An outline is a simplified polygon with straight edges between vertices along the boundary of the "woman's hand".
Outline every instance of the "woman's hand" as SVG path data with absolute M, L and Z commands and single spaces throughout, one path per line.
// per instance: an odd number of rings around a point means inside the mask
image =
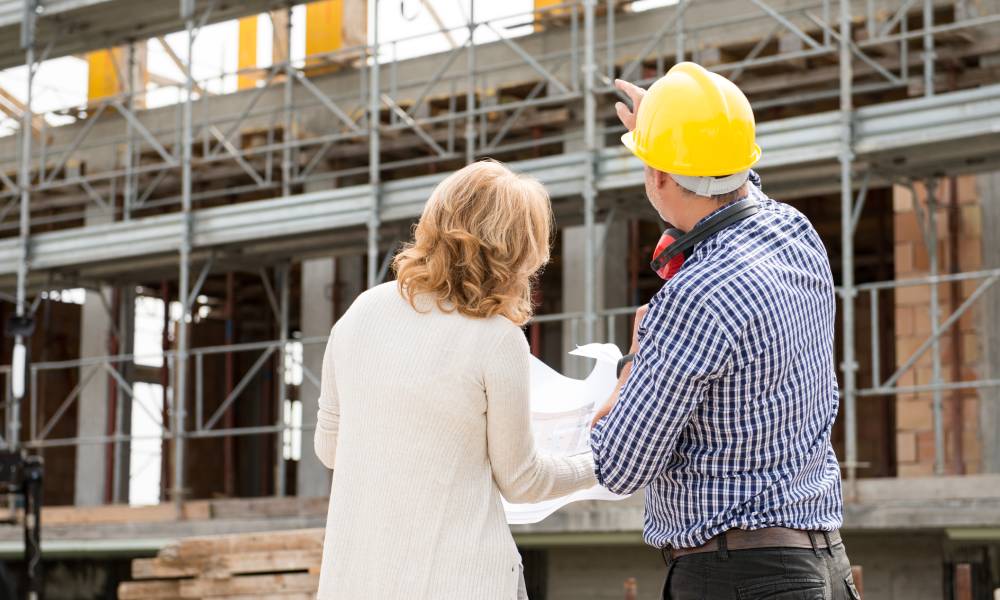
M 616 111 L 619 118 L 625 127 L 630 131 L 634 130 L 636 123 L 636 116 L 640 103 L 646 92 L 646 90 L 623 80 L 616 79 L 614 83 L 616 88 L 628 96 L 631 101 L 633 108 L 630 110 L 626 104 L 622 102 L 616 102 L 615 107 Z

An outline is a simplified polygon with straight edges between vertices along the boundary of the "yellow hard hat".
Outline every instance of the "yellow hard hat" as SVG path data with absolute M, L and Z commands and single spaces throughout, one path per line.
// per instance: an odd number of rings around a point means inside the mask
M 755 120 L 749 101 L 739 88 L 729 80 L 692 62 L 682 62 L 675 65 L 649 88 L 639 105 L 635 129 L 622 137 L 623 144 L 648 166 L 670 174 L 701 177 L 718 177 L 746 171 L 760 159 L 761 149 L 755 142 Z

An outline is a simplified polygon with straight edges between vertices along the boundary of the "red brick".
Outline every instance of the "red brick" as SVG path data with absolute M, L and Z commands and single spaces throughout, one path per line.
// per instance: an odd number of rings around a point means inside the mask
M 918 305 L 913 307 L 914 315 L 914 333 L 925 338 L 931 333 L 932 329 L 931 325 L 930 308 L 929 304 L 925 305 Z
M 960 210 L 959 231 L 962 236 L 976 237 L 980 237 L 982 232 L 982 210 L 980 204 L 972 204 L 974 205 L 961 206 Z
M 957 177 L 957 183 L 958 199 L 960 204 L 973 204 L 979 202 L 979 195 L 977 187 L 977 177 L 974 175 L 965 175 Z
M 962 404 L 963 426 L 963 430 L 975 432 L 977 436 L 980 432 L 979 407 L 979 400 L 978 396 L 961 398 Z
M 922 463 L 929 463 L 933 465 L 935 454 L 935 443 L 933 431 L 920 431 L 916 433 L 917 449 L 917 453 L 918 461 Z
M 896 242 L 909 242 L 922 243 L 923 239 L 917 217 L 916 213 L 912 212 L 904 212 L 894 214 L 894 238 Z
M 922 242 L 918 243 L 915 243 L 913 247 L 913 268 L 915 273 L 925 274 L 929 272 L 930 266 L 929 254 L 926 245 Z M 939 260 L 939 266 L 941 264 Z
M 895 290 L 895 301 L 897 305 L 927 305 L 930 301 L 930 286 L 922 285 L 901 286 Z
M 892 187 L 893 203 L 894 212 L 913 212 L 912 199 L 912 195 L 907 187 L 897 185 Z
M 912 275 L 914 271 L 914 265 L 913 242 L 905 241 L 907 242 L 897 242 L 895 245 L 894 260 L 895 272 L 897 276 L 906 275 Z
M 930 399 L 924 398 L 897 402 L 897 416 L 896 418 L 898 431 L 913 431 L 917 432 L 928 431 L 932 430 L 932 409 Z
M 982 264 L 982 252 L 980 238 L 966 238 L 960 239 L 958 247 L 959 257 L 959 265 L 961 270 L 970 271 L 978 270 Z
M 977 462 L 981 459 L 982 451 L 982 445 L 977 432 L 967 432 L 962 438 L 962 456 L 964 462 L 973 461 Z
M 916 434 L 911 431 L 904 431 L 896 433 L 896 455 L 899 463 L 908 463 L 915 462 L 917 459 Z
M 897 337 L 912 335 L 915 333 L 915 323 L 914 308 L 907 306 L 897 306 L 895 309 L 895 333 Z
M 962 336 L 962 359 L 965 364 L 978 364 L 981 359 L 981 348 L 980 337 L 973 333 L 964 333 Z

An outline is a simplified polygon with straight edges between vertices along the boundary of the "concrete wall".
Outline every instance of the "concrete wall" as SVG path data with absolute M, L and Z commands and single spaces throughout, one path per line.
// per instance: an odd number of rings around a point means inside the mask
M 548 591 L 546 600 L 617 600 L 624 597 L 623 590 L 624 581 L 630 577 L 636 578 L 638 586 L 637 600 L 659 600 L 665 573 L 664 563 L 658 551 L 646 546 L 604 546 L 600 547 L 574 547 L 551 549 L 548 555 Z

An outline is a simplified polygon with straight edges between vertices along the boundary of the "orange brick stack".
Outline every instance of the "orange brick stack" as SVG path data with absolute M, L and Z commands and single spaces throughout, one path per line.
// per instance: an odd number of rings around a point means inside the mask
M 982 267 L 981 211 L 974 176 L 962 176 L 952 180 L 939 180 L 935 195 L 937 199 L 936 223 L 939 273 L 974 271 Z M 899 394 L 896 407 L 896 440 L 898 475 L 902 477 L 932 475 L 934 467 L 934 446 L 932 393 Z M 945 439 L 945 472 L 949 474 L 976 473 L 981 469 L 978 423 L 979 398 L 975 389 L 942 392 Z M 894 210 L 895 272 L 897 280 L 929 276 L 929 255 L 920 229 L 912 195 L 908 187 L 896 186 L 893 191 Z M 979 305 L 974 305 L 941 337 L 940 348 L 942 381 L 979 379 L 982 342 Z M 897 366 L 905 362 L 931 334 L 930 285 L 899 288 L 895 293 L 895 345 Z M 938 285 L 940 321 L 944 321 L 980 284 L 982 280 L 970 280 L 955 284 Z M 929 349 L 914 366 L 899 379 L 899 386 L 924 385 L 932 383 L 932 354 Z M 927 215 L 926 189 L 920 184 L 915 184 L 916 200 Z M 955 421 L 962 423 L 956 430 Z

